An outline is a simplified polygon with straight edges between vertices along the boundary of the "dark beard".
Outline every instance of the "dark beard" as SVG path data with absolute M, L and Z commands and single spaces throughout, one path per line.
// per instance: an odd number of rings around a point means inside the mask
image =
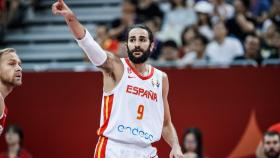
M 149 50 L 150 50 L 151 45 L 151 43 L 146 51 L 145 52 L 142 48 L 138 47 L 137 47 L 132 50 L 129 49 L 127 45 L 128 56 L 131 61 L 135 64 L 141 64 L 145 62 L 149 57 L 151 53 Z M 142 54 L 140 57 L 136 57 L 132 54 L 135 52 L 142 52 Z
M 273 150 L 269 150 L 271 151 L 265 152 L 265 154 L 267 157 L 268 158 L 279 158 L 280 154 L 280 152 L 276 152 Z

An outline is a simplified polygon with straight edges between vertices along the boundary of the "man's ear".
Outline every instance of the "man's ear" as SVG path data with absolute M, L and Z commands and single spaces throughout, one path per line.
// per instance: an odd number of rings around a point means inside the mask
M 150 48 L 150 52 L 152 52 L 155 48 L 155 42 L 152 42 Z

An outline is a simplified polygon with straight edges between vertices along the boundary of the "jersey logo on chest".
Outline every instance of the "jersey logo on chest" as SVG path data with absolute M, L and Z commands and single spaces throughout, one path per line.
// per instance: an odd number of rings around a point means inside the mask
M 127 84 L 126 93 L 128 93 L 139 96 L 140 97 L 146 98 L 151 100 L 157 102 L 157 93 L 156 93 L 151 90 L 146 90 L 142 88 L 136 86 L 128 85 Z

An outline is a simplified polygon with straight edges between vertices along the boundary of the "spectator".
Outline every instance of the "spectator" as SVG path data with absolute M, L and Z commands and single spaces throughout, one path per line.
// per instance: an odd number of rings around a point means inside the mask
M 154 37 L 154 49 L 150 57 L 151 59 L 156 60 L 158 59 L 161 54 L 161 52 L 162 42 L 155 36 Z M 156 35 L 156 34 L 159 30 L 157 29 L 159 28 L 158 23 L 153 20 L 147 20 L 143 23 L 148 27 L 149 27 L 154 35 Z
M 267 29 L 262 35 L 262 45 L 261 54 L 262 58 L 266 59 L 269 58 L 279 58 L 280 52 L 280 31 L 278 31 L 277 26 L 276 24 L 272 23 L 271 23 Z
M 279 32 L 280 30 L 280 0 L 273 0 L 272 2 L 270 16 L 269 14 L 269 19 L 266 20 L 263 25 L 263 32 L 266 32 L 269 26 L 273 24 L 276 26 L 276 29 L 277 27 Z
M 188 53 L 191 52 L 191 44 L 195 37 L 199 34 L 197 28 L 196 29 L 195 25 L 191 25 L 193 26 L 189 26 L 185 27 L 181 35 L 181 40 L 182 46 L 180 50 L 180 56 L 183 56 Z
M 137 16 L 138 16 L 141 23 L 147 20 L 153 20 L 158 24 L 156 25 L 161 26 L 162 19 L 164 15 L 163 13 L 160 9 L 157 2 L 156 2 L 152 0 L 138 0 L 136 14 L 137 12 Z
M 17 28 L 22 26 L 23 25 L 23 21 L 24 19 L 28 8 L 29 2 L 28 2 L 21 0 L 7 0 L 7 27 L 10 28 Z
M 197 158 L 202 158 L 204 157 L 203 150 L 202 135 L 199 129 L 195 128 L 190 128 L 188 129 L 187 129 L 183 136 L 183 140 L 182 149 L 183 152 L 185 157 L 189 156 L 193 156 L 195 152 L 196 155 L 197 153 Z
M 136 5 L 134 1 L 132 0 L 124 0 L 122 4 L 122 16 L 112 21 L 111 26 L 111 28 L 109 32 L 110 37 L 111 37 L 120 41 L 124 41 L 126 33 L 127 28 L 132 25 L 138 22 L 136 15 Z
M 249 59 L 253 60 L 260 65 L 262 61 L 262 59 L 260 53 L 260 45 L 261 47 L 260 38 L 258 36 L 254 35 L 248 35 L 245 40 L 245 46 L 244 44 L 245 49 L 245 53 L 244 56 L 239 56 L 234 59 L 236 60 L 245 59 Z
M 171 10 L 167 11 L 165 14 L 163 23 L 162 30 L 159 35 L 159 38 L 162 40 L 172 39 L 173 40 L 178 44 L 182 44 L 180 42 L 180 36 L 183 30 L 186 26 L 189 26 L 195 24 L 197 21 L 197 17 L 195 12 L 193 8 L 189 8 L 186 4 L 185 0 L 170 0 Z
M 227 21 L 226 24 L 227 28 L 229 31 L 229 35 L 232 35 L 236 37 L 243 42 L 244 41 L 246 36 L 249 34 L 255 33 L 255 28 L 256 22 L 254 18 L 251 15 L 249 11 L 250 4 L 250 0 L 235 0 L 234 2 L 235 12 L 235 16 Z
M 231 4 L 227 3 L 223 0 L 210 0 L 210 1 L 214 6 L 214 10 L 213 17 L 212 19 L 215 24 L 216 22 L 221 20 L 224 21 L 229 19 L 233 17 L 234 15 L 234 8 Z
M 162 53 L 159 60 L 162 61 L 175 61 L 179 59 L 179 56 L 178 47 L 175 41 L 171 40 L 167 40 L 169 41 L 165 41 L 162 46 Z
M 280 156 L 280 136 L 278 132 L 276 131 L 269 131 L 265 133 L 263 139 L 263 144 L 261 143 L 258 147 L 256 154 L 257 158 L 279 158 Z
M 212 26 L 211 21 L 211 16 L 213 12 L 213 5 L 210 3 L 206 1 L 199 1 L 195 4 L 194 8 L 197 13 L 198 17 L 198 30 L 203 36 L 207 37 L 208 40 L 212 40 L 214 35 L 213 34 Z
M 231 63 L 235 57 L 243 55 L 244 53 L 242 45 L 239 40 L 227 36 L 227 30 L 224 23 L 221 21 L 220 21 L 214 25 L 214 36 L 215 40 L 211 42 L 207 45 L 206 52 L 207 57 L 209 57 L 209 59 L 210 63 L 214 64 L 223 65 L 225 66 Z
M 180 61 L 182 65 L 206 65 L 207 62 L 205 54 L 205 50 L 208 42 L 207 38 L 202 35 L 198 34 L 191 42 L 191 52 L 186 53 Z
M 15 125 L 9 125 L 5 134 L 5 138 L 7 145 L 7 150 L 4 152 L 0 154 L 0 158 L 31 158 L 32 156 L 24 149 L 23 148 L 23 139 L 24 137 L 23 132 L 21 128 Z
M 113 53 L 117 55 L 118 56 L 120 56 L 116 53 L 118 53 L 119 46 L 119 42 L 116 40 L 109 37 L 109 28 L 105 25 L 99 25 L 96 27 L 96 31 L 95 35 L 96 35 L 95 39 L 100 45 L 103 49 Z
M 253 16 L 257 18 L 256 21 L 257 19 L 258 24 L 262 24 L 268 17 L 268 12 L 270 8 L 270 0 L 250 0 L 250 12 L 251 12 Z
M 258 158 L 265 158 L 263 144 L 263 142 L 261 141 L 258 146 L 257 151 L 256 149 L 256 154 Z M 270 132 L 278 132 L 279 135 L 280 133 L 280 121 L 279 123 L 273 124 L 273 125 L 269 127 L 267 131 Z

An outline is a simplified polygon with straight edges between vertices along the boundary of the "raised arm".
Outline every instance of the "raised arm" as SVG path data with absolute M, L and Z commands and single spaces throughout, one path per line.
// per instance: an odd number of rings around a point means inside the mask
M 116 57 L 113 55 L 104 51 L 100 46 L 92 37 L 85 27 L 79 22 L 77 18 L 73 12 L 67 5 L 63 0 L 59 0 L 52 5 L 52 10 L 53 14 L 58 15 L 60 15 L 64 17 L 67 24 L 78 43 L 79 45 L 84 51 L 87 55 L 90 60 L 93 64 L 106 70 L 110 72 L 113 72 L 113 62 Z
M 75 15 L 72 11 L 65 3 L 63 0 L 59 0 L 52 5 L 52 10 L 53 14 L 58 15 L 60 15 L 64 17 L 66 22 L 70 29 L 72 33 L 75 37 L 77 39 L 82 39 L 85 35 L 85 29 L 82 24 L 78 21 Z
M 170 153 L 169 158 L 183 158 L 183 156 L 180 145 L 179 144 L 178 137 L 176 133 L 176 131 L 171 120 L 171 118 L 169 106 L 168 99 L 169 83 L 167 75 L 164 72 L 163 81 L 163 90 L 164 108 L 164 122 L 162 135 L 165 141 L 169 144 L 172 149 Z

